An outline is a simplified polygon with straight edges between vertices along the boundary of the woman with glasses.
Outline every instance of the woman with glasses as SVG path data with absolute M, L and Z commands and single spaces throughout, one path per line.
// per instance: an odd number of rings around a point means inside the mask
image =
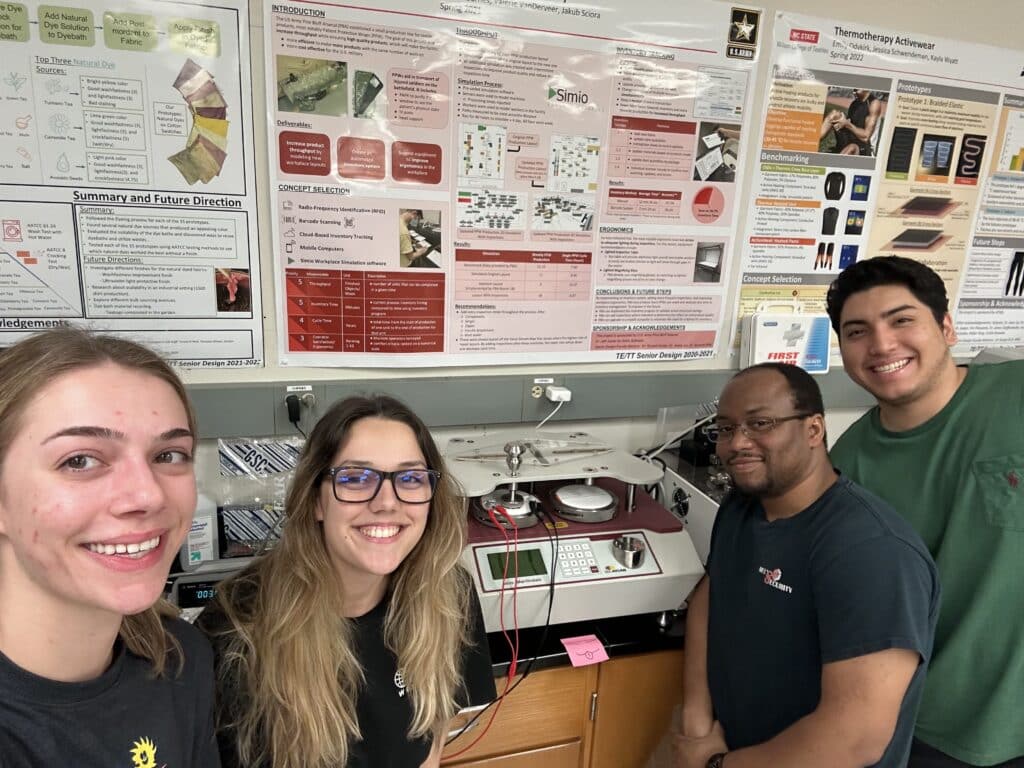
M 462 705 L 486 703 L 496 695 L 483 623 L 470 577 L 458 563 L 467 536 L 464 504 L 424 423 L 403 404 L 387 396 L 348 398 L 334 405 L 313 429 L 299 462 L 286 500 L 287 522 L 276 548 L 221 586 L 216 601 L 200 617 L 199 624 L 213 639 L 218 659 L 218 738 L 224 765 L 281 768 L 413 768 L 439 765 L 445 725 Z
M 184 387 L 172 369 L 154 352 L 124 339 L 65 328 L 29 337 L 0 352 L 0 765 L 9 768 L 44 766 L 174 766 L 178 768 L 211 768 L 218 765 L 213 716 L 213 655 L 207 640 L 160 598 L 172 563 L 190 527 L 197 499 L 192 455 L 197 427 Z

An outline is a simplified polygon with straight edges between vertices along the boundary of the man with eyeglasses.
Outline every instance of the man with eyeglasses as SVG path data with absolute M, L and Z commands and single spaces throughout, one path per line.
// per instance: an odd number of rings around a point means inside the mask
M 768 363 L 742 370 L 727 384 L 721 396 L 715 427 L 716 451 L 736 487 L 723 502 L 715 522 L 706 575 L 689 600 L 682 728 L 676 739 L 678 768 L 823 768 L 898 767 L 906 764 L 937 617 L 940 592 L 934 563 L 916 532 L 885 503 L 836 473 L 828 458 L 823 404 L 819 388 L 808 372 L 791 365 Z

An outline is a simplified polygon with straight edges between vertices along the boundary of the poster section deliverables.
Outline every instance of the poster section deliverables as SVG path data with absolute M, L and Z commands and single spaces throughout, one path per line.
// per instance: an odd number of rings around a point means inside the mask
M 419 0 L 399 11 L 382 4 L 265 3 L 272 202 L 283 365 L 430 366 L 619 360 L 681 360 L 713 356 L 723 325 L 738 190 L 759 15 L 753 10 L 735 27 L 730 7 L 700 2 L 685 26 L 663 22 L 656 37 L 624 41 L 625 15 L 658 21 L 655 3 L 639 2 L 623 10 L 559 3 L 461 3 L 459 18 L 450 4 Z M 731 31 L 749 38 L 730 45 Z
M 2 238 L 0 242 L 0 346 L 9 344 L 34 330 L 65 324 L 83 325 L 124 335 L 152 346 L 178 365 L 209 367 L 262 365 L 263 347 L 248 44 L 248 4 L 242 0 L 229 0 L 212 5 L 168 2 L 127 2 L 109 10 L 90 4 L 5 3 L 0 18 L 0 197 L 2 201 Z
M 762 140 L 741 259 L 740 293 L 735 320 L 766 306 L 797 307 L 805 312 L 823 312 L 826 289 L 838 272 L 860 260 L 882 255 L 899 255 L 923 261 L 944 278 L 954 308 L 960 286 L 975 283 L 982 292 L 1003 291 L 1014 249 L 1003 249 L 998 282 L 995 268 L 979 268 L 971 244 L 983 197 L 993 183 L 1000 102 L 1022 92 L 1015 52 L 843 22 L 783 13 L 777 15 Z M 991 322 L 988 304 L 977 318 L 957 310 L 961 340 L 975 334 L 976 324 Z M 1015 330 L 1003 325 L 1005 343 L 1021 343 L 1021 323 Z

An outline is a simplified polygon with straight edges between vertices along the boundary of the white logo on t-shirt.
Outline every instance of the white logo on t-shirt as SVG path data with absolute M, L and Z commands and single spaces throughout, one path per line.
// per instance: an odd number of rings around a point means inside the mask
M 397 670 L 393 679 L 398 692 L 398 695 L 403 698 L 406 693 L 406 687 L 403 675 L 401 670 Z
M 764 567 L 759 567 L 758 572 L 763 575 L 763 579 L 765 584 L 773 588 L 788 594 L 793 592 L 791 587 L 781 582 L 782 572 L 780 568 L 768 569 Z

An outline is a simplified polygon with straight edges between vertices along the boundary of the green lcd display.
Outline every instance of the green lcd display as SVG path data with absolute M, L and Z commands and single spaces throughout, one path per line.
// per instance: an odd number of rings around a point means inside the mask
M 518 577 L 542 575 L 546 574 L 547 570 L 539 549 L 532 548 L 518 551 L 515 562 L 509 562 L 507 572 L 507 578 L 513 578 L 516 574 L 516 565 L 518 565 Z M 507 555 L 503 552 L 487 554 L 492 576 L 495 580 L 501 581 L 506 572 L 506 566 Z

